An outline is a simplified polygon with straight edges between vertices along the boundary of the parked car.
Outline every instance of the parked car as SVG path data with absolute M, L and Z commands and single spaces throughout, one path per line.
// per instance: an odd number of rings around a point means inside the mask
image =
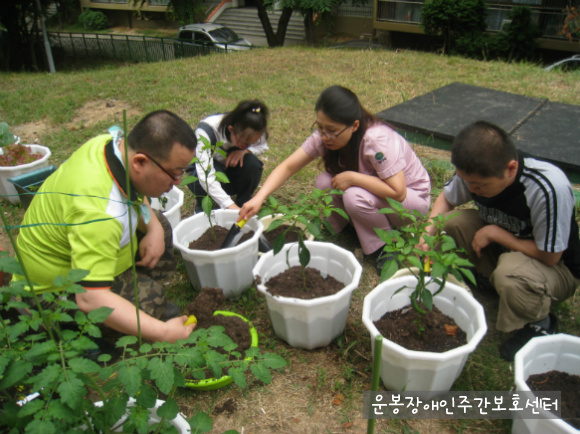
M 252 48 L 253 44 L 247 40 L 239 36 L 231 29 L 223 25 L 208 23 L 190 24 L 179 28 L 176 42 L 174 44 L 175 57 L 186 57 L 207 54 L 213 51 L 216 52 L 248 50 Z

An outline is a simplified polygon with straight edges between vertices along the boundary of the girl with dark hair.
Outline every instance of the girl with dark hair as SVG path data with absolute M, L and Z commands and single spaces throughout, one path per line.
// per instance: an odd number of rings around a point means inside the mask
M 279 188 L 284 182 L 317 157 L 322 157 L 325 171 L 317 177 L 315 187 L 322 190 L 332 188 L 342 190 L 345 194 L 334 197 L 334 204 L 346 211 L 355 229 L 364 253 L 370 255 L 382 250 L 384 244 L 375 232 L 375 228 L 389 230 L 402 224 L 392 215 L 381 214 L 377 211 L 388 206 L 387 198 L 392 198 L 402 203 L 405 208 L 426 213 L 430 205 L 430 182 L 429 175 L 408 143 L 402 137 L 363 108 L 355 94 L 342 86 L 332 86 L 322 92 L 315 106 L 316 119 L 312 126 L 312 135 L 292 154 L 274 169 L 258 193 L 241 208 L 240 217 L 247 219 L 258 212 L 266 198 Z M 334 212 L 328 220 L 336 232 L 342 231 L 348 222 Z M 387 258 L 382 252 L 377 259 L 378 274 Z
M 267 150 L 267 120 L 269 112 L 267 106 L 259 100 L 247 100 L 239 103 L 232 112 L 212 115 L 202 120 L 196 129 L 197 143 L 196 154 L 198 161 L 195 166 L 195 170 L 198 181 L 188 185 L 196 198 L 196 212 L 203 212 L 200 201 L 208 194 L 221 209 L 239 209 L 245 202 L 251 198 L 260 181 L 263 169 L 263 164 L 257 157 Z M 215 175 L 216 171 L 225 173 L 230 182 L 222 183 L 217 180 Z M 212 149 L 206 148 L 203 138 L 212 145 Z M 226 156 L 221 152 L 215 152 L 218 148 L 225 152 Z M 215 145 L 220 142 L 222 143 L 216 150 Z

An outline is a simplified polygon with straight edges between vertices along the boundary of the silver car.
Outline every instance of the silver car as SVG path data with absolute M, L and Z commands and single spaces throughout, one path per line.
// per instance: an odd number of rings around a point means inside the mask
M 201 24 L 190 24 L 179 28 L 177 39 L 174 45 L 175 57 L 186 57 L 207 54 L 211 52 L 224 52 L 246 50 L 253 48 L 253 44 L 247 40 L 238 36 L 233 30 L 223 25 L 207 23 Z

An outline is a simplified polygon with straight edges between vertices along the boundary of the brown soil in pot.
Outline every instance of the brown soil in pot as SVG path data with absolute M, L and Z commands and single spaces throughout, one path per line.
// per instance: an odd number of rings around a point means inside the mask
M 217 310 L 221 310 L 225 302 L 225 297 L 221 288 L 214 288 L 204 287 L 193 301 L 186 307 L 186 313 L 195 315 L 198 321 L 196 329 L 201 328 L 208 328 L 214 325 L 220 325 L 225 327 L 225 332 L 238 346 L 237 351 L 243 352 L 251 347 L 251 336 L 248 323 L 238 317 L 234 316 L 212 315 Z
M 580 430 L 580 375 L 572 375 L 565 372 L 557 371 L 553 370 L 545 373 L 530 375 L 525 382 L 532 391 L 561 391 L 561 418 L 574 427 Z
M 212 234 L 211 228 L 209 228 L 197 239 L 191 242 L 188 247 L 193 250 L 197 250 L 212 251 L 219 250 L 230 229 L 215 225 L 213 227 L 215 238 Z M 252 238 L 254 234 L 254 231 L 250 231 L 244 234 L 238 243 L 239 244 Z
M 406 306 L 404 308 L 388 312 L 380 319 L 373 323 L 383 337 L 398 344 L 407 349 L 417 351 L 442 352 L 467 344 L 466 333 L 458 327 L 454 320 L 440 311 L 435 305 L 432 311 L 426 311 L 421 320 L 422 324 L 425 329 L 420 336 L 417 332 L 417 314 L 411 306 Z
M 264 230 L 263 234 L 270 244 L 273 246 L 275 238 L 289 228 L 286 226 L 282 225 L 270 231 Z M 285 236 L 285 243 L 297 242 L 299 238 L 299 233 L 295 231 L 288 231 Z
M 317 269 L 306 267 L 306 290 L 303 289 L 303 281 L 302 270 L 300 266 L 295 266 L 269 279 L 266 283 L 269 294 L 304 299 L 312 299 L 332 295 L 343 289 L 346 286 L 331 276 L 323 276 Z

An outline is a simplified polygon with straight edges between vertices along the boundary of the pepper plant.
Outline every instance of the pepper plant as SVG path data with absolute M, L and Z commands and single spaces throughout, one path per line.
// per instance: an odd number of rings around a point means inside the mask
M 275 238 L 272 253 L 276 254 L 281 251 L 286 241 L 286 234 L 294 232 L 298 234 L 298 257 L 302 272 L 303 284 L 303 290 L 307 290 L 306 277 L 306 268 L 310 261 L 310 253 L 304 241 L 306 232 L 310 233 L 316 238 L 321 238 L 321 227 L 325 227 L 333 235 L 334 231 L 327 219 L 334 212 L 348 220 L 349 218 L 346 212 L 332 204 L 332 195 L 343 194 L 343 191 L 335 189 L 331 190 L 324 190 L 314 189 L 308 194 L 302 193 L 295 202 L 289 205 L 280 204 L 272 195 L 267 198 L 266 204 L 259 212 L 259 218 L 269 215 L 276 216 L 268 228 L 267 232 L 284 225 L 288 228 Z M 288 250 L 286 259 L 288 267 L 290 268 L 288 256 L 290 251 Z
M 212 167 L 211 162 L 216 152 L 226 158 L 227 154 L 221 147 L 224 141 L 218 142 L 214 145 L 204 136 L 200 136 L 199 139 L 204 144 L 200 152 L 209 154 L 207 167 L 202 167 L 205 184 L 208 185 L 209 177 Z M 213 223 L 211 219 L 211 213 L 213 209 L 213 201 L 210 195 L 206 194 L 203 198 L 201 203 L 204 213 L 207 217 L 212 235 L 215 242 L 216 236 L 213 227 Z M 229 183 L 229 180 L 226 174 L 220 171 L 215 171 L 214 173 L 216 181 L 223 183 Z M 180 185 L 186 185 L 197 181 L 198 177 L 194 175 L 189 175 L 181 181 Z M 189 163 L 191 167 L 200 161 L 197 156 Z
M 388 231 L 383 229 L 375 228 L 375 232 L 385 244 L 383 250 L 388 255 L 388 259 L 383 266 L 381 273 L 381 281 L 389 279 L 401 268 L 406 268 L 417 278 L 417 283 L 413 291 L 410 295 L 410 303 L 417 315 L 417 331 L 420 336 L 424 328 L 421 321 L 427 310 L 433 310 L 433 297 L 443 291 L 450 273 L 460 282 L 466 278 L 475 285 L 475 279 L 471 270 L 473 266 L 470 261 L 460 255 L 465 251 L 457 247 L 453 238 L 444 232 L 444 223 L 455 215 L 440 215 L 430 219 L 415 210 L 411 211 L 404 208 L 400 202 L 387 198 L 389 206 L 378 212 L 385 214 L 393 214 L 406 224 L 396 229 Z M 433 293 L 427 288 L 434 283 L 437 289 Z M 429 234 L 426 229 L 431 226 L 435 228 L 433 235 Z M 423 251 L 422 242 L 429 248 Z M 406 287 L 401 287 L 396 293 L 402 291 Z

